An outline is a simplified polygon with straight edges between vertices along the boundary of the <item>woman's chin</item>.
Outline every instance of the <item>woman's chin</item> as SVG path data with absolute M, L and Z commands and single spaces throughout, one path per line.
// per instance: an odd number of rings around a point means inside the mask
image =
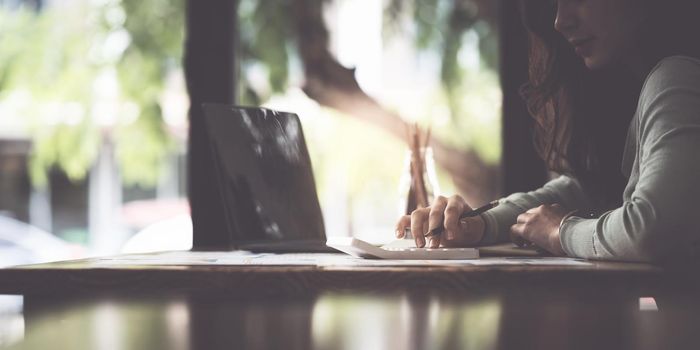
M 609 65 L 611 63 L 607 61 L 609 60 L 602 59 L 598 57 L 594 56 L 589 56 L 591 57 L 583 57 L 583 59 L 584 63 L 589 70 L 598 70 L 603 68 Z

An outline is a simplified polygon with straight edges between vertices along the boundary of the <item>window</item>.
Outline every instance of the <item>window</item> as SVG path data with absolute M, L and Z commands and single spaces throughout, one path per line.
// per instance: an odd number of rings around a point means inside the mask
M 0 147 L 0 225 L 16 227 L 15 237 L 1 237 L 17 244 L 2 246 L 25 257 L 1 262 L 5 265 L 95 254 L 154 249 L 188 248 L 191 240 L 185 173 L 188 100 L 182 70 L 185 0 L 0 0 Z M 267 1 L 239 0 L 239 102 L 248 105 L 262 105 L 299 114 L 306 132 L 328 235 L 369 235 L 391 239 L 394 223 L 406 205 L 407 189 L 400 184 L 406 173 L 407 146 L 404 139 L 409 126 L 416 122 L 423 131 L 431 129 L 435 175 L 431 184 L 442 194 L 462 193 L 475 206 L 497 197 L 500 154 L 501 91 L 498 73 L 497 1 L 399 0 Z M 19 238 L 31 231 L 44 239 L 44 246 L 20 247 Z M 42 256 L 41 251 L 64 252 L 58 256 Z
M 125 242 L 137 232 L 160 220 L 188 213 L 184 183 L 184 168 L 188 103 L 181 66 L 184 26 L 184 0 L 100 0 L 42 1 L 0 0 L 0 123 L 0 224 L 15 224 L 19 231 L 12 231 L 16 242 L 28 234 L 38 234 L 47 243 L 24 247 L 26 262 L 39 261 L 43 251 L 51 249 L 66 252 L 60 258 L 119 252 Z
M 239 7 L 241 78 L 241 102 L 247 105 L 263 105 L 300 114 L 313 162 L 320 199 L 329 235 L 368 235 L 390 239 L 398 216 L 405 208 L 406 188 L 400 189 L 402 175 L 406 173 L 407 146 L 403 139 L 408 125 L 418 123 L 423 130 L 431 129 L 437 181 L 434 185 L 444 194 L 461 193 L 476 206 L 498 196 L 497 172 L 500 159 L 500 138 L 501 94 L 498 71 L 497 1 L 371 1 L 287 2 L 240 0 Z

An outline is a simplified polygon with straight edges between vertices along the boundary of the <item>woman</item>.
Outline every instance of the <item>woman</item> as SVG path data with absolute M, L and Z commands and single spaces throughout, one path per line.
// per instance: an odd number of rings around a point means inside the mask
M 657 262 L 697 256 L 700 239 L 700 220 L 695 219 L 700 207 L 700 151 L 700 50 L 696 37 L 700 32 L 694 25 L 700 6 L 696 0 L 568 0 L 548 1 L 522 0 L 521 7 L 524 21 L 530 33 L 530 81 L 523 89 L 523 95 L 535 120 L 535 147 L 551 171 L 562 174 L 539 189 L 528 193 L 517 193 L 500 200 L 499 206 L 479 216 L 459 221 L 459 215 L 470 208 L 460 196 L 437 198 L 431 207 L 417 210 L 399 220 L 396 235 L 401 238 L 405 227 L 409 226 L 418 246 L 426 246 L 425 233 L 444 223 L 445 233 L 428 239 L 427 246 L 470 246 L 498 243 L 512 238 L 528 241 L 554 254 L 594 259 Z

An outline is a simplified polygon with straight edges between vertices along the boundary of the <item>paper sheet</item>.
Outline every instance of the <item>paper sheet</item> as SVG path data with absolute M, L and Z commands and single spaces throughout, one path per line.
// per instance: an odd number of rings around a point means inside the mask
M 326 260 L 321 260 L 317 266 L 329 267 L 354 266 L 492 266 L 515 265 L 540 266 L 592 266 L 593 264 L 584 260 L 568 258 L 549 257 L 535 258 L 520 258 L 498 257 L 463 260 L 374 260 L 348 257 L 344 259 L 339 259 L 335 258 Z
M 96 258 L 96 264 L 103 266 L 144 265 L 207 265 L 230 266 L 258 265 L 277 266 L 315 266 L 320 267 L 387 266 L 489 266 L 512 265 L 543 266 L 592 266 L 593 264 L 584 260 L 571 258 L 553 257 L 490 257 L 466 260 L 380 260 L 356 258 L 348 255 L 336 254 L 302 253 L 286 254 L 254 253 L 243 251 L 219 252 L 191 252 L 183 251 L 146 254 L 138 254 L 112 257 Z

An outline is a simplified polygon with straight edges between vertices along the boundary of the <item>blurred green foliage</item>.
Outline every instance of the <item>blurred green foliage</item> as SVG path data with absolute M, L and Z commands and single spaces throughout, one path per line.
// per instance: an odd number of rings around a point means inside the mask
M 97 131 L 94 124 L 85 117 L 90 111 L 90 99 L 92 80 L 99 70 L 99 66 L 89 62 L 85 53 L 90 50 L 90 42 L 81 37 L 91 24 L 76 19 L 86 18 L 87 12 L 77 11 L 67 18 L 58 13 L 49 12 L 39 15 L 23 10 L 15 12 L 0 12 L 0 93 L 3 100 L 15 97 L 18 115 L 10 116 L 26 118 L 35 142 L 31 159 L 30 172 L 35 183 L 43 185 L 47 182 L 46 173 L 51 165 L 58 164 L 72 180 L 82 178 L 96 155 Z M 79 107 L 61 114 L 60 107 L 65 107 L 65 101 Z M 45 102 L 43 108 L 34 101 Z M 3 114 L 2 119 L 11 117 Z
M 500 158 L 500 117 L 501 99 L 498 75 L 498 31 L 493 18 L 484 18 L 475 2 L 468 0 L 391 0 L 385 3 L 383 37 L 387 44 L 393 39 L 410 37 L 418 54 L 438 56 L 440 61 L 439 78 L 443 89 L 425 97 L 426 105 L 447 106 L 449 120 L 427 112 L 418 120 L 421 124 L 431 126 L 435 135 L 448 144 L 463 149 L 474 148 L 487 162 L 496 163 Z M 274 94 L 285 92 L 290 81 L 297 81 L 301 70 L 297 48 L 294 44 L 297 40 L 303 40 L 288 13 L 293 13 L 291 1 L 273 1 L 239 0 L 239 12 L 241 76 L 241 103 L 248 105 L 262 105 Z M 476 56 L 479 63 L 475 66 L 469 63 L 465 56 Z M 259 75 L 264 75 L 266 84 L 260 84 Z
M 474 148 L 485 161 L 495 164 L 499 161 L 501 152 L 500 133 L 501 94 L 498 73 L 498 31 L 496 18 L 484 18 L 482 12 L 475 1 L 465 0 L 390 0 L 386 8 L 384 25 L 385 37 L 387 41 L 399 36 L 412 35 L 415 47 L 419 53 L 440 55 L 440 79 L 443 90 L 425 98 L 429 104 L 447 106 L 450 119 L 446 122 L 439 121 L 440 117 L 427 114 L 420 119 L 421 124 L 432 126 L 433 133 L 443 141 L 461 149 Z M 478 57 L 478 65 L 473 65 L 464 58 L 469 55 Z M 406 13 L 410 13 L 412 24 L 406 25 Z
M 240 82 L 242 103 L 248 105 L 262 105 L 273 93 L 283 93 L 288 87 L 290 71 L 290 55 L 295 55 L 294 42 L 296 38 L 294 23 L 290 16 L 292 5 L 291 1 L 273 1 L 239 0 L 238 14 L 239 24 L 239 56 L 241 69 L 244 73 Z M 251 80 L 247 78 L 245 73 L 254 70 L 262 71 L 266 76 L 268 85 L 255 87 L 251 85 Z
M 130 101 L 135 101 L 140 108 L 140 115 L 134 122 L 119 125 L 116 131 L 116 156 L 122 167 L 122 177 L 127 184 L 134 183 L 144 186 L 150 186 L 156 183 L 163 170 L 168 153 L 173 152 L 175 145 L 171 137 L 167 132 L 158 95 L 163 91 L 168 74 L 175 70 L 180 70 L 184 38 L 184 14 L 185 0 L 121 0 L 121 4 L 116 3 L 112 6 L 121 6 L 126 14 L 123 27 L 130 35 L 131 41 L 116 65 L 123 93 Z M 112 24 L 111 30 L 123 29 Z M 110 9 L 103 9 L 105 15 L 109 14 Z M 109 20 L 102 22 L 109 28 Z
M 29 168 L 33 183 L 39 186 L 46 185 L 48 171 L 54 167 L 60 168 L 74 181 L 83 179 L 94 162 L 103 142 L 113 142 L 123 181 L 127 184 L 154 185 L 159 177 L 166 157 L 173 150 L 174 142 L 166 130 L 159 99 L 168 75 L 180 69 L 184 34 L 184 0 L 102 0 L 50 5 L 38 13 L 28 9 L 10 10 L 0 9 L 0 101 L 14 101 L 13 117 L 25 118 L 34 142 Z M 107 105 L 100 101 L 100 90 L 113 88 L 109 78 L 116 76 L 116 92 L 107 97 Z M 127 106 L 132 106 L 132 113 L 127 113 Z

